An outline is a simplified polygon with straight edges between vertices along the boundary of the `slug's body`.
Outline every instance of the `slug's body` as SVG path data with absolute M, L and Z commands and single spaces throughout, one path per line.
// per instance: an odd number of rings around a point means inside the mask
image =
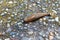
M 36 20 L 45 16 L 51 15 L 47 13 L 38 13 L 36 14 L 32 14 L 32 15 L 25 18 L 24 21 L 24 22 L 28 23 L 26 22 L 32 22 Z

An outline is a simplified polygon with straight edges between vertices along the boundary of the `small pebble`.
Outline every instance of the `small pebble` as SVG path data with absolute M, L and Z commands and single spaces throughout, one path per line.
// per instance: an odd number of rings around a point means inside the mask
M 1 37 L 0 40 L 2 40 Z
M 14 2 L 10 1 L 7 3 L 11 4 Z
M 40 36 L 39 39 L 40 40 L 44 40 L 44 38 Z
M 29 35 L 33 34 L 33 31 L 28 31 L 28 33 Z
M 54 34 L 55 33 L 51 32 L 49 34 L 49 40 L 52 40 L 54 38 Z
M 8 8 L 6 8 L 6 11 L 8 11 Z
M 7 23 L 7 27 L 10 27 L 10 25 L 11 24 Z
M 10 40 L 10 38 L 6 38 L 5 40 Z
M 9 28 L 5 31 L 7 32 L 11 32 L 12 30 L 13 29 Z
M 15 35 L 12 35 L 12 37 L 15 37 Z
M 52 9 L 53 13 L 57 14 L 57 13 L 54 9 L 53 11 Z
M 23 37 L 22 40 L 29 40 L 29 38 L 27 37 Z
M 3 33 L 0 32 L 0 36 L 3 36 Z
M 13 38 L 10 39 L 12 40 L 19 40 L 19 38 L 17 38 L 13 37 Z
M 57 22 L 59 22 L 59 17 L 56 17 L 55 20 Z

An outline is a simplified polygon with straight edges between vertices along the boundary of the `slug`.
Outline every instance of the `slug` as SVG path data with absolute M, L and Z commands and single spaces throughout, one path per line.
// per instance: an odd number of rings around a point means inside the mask
M 45 13 L 35 13 L 37 14 L 32 14 L 32 15 L 25 18 L 24 19 L 25 24 L 26 23 L 35 21 L 45 16 L 49 16 L 51 14 Z

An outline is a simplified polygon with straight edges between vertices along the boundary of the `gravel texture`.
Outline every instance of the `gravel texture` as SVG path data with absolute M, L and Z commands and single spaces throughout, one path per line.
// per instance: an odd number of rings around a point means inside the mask
M 60 0 L 12 0 L 14 1 L 10 0 L 0 0 L 0 40 L 60 40 Z M 45 16 L 45 17 L 38 20 L 34 22 L 28 23 L 23 23 L 25 17 L 27 17 L 31 15 L 31 14 L 38 13 L 38 12 L 42 12 L 43 13 L 48 12 L 46 13 L 51 13 L 51 16 Z

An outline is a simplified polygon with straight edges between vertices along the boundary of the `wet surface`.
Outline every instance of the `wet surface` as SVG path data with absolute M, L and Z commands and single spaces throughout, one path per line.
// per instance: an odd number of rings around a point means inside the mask
M 14 1 L 10 0 L 0 0 L 0 40 L 60 40 L 60 15 L 59 17 L 60 13 L 60 11 L 59 13 L 60 9 L 60 0 L 12 0 Z M 38 20 L 34 22 L 28 23 L 23 23 L 24 18 L 30 16 L 30 15 L 35 13 L 35 14 L 39 12 L 46 13 L 51 13 L 51 16 L 46 16 L 42 18 L 41 18 Z M 55 13 L 54 13 L 51 11 L 53 10 L 57 11 Z M 55 14 L 57 12 L 56 16 Z

